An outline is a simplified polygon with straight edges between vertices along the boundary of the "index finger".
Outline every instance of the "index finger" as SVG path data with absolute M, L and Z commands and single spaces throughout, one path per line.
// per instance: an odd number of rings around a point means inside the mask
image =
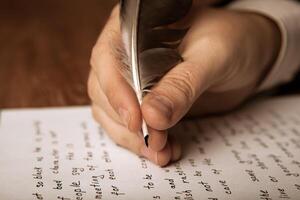
M 95 72 L 100 86 L 105 95 L 106 95 L 109 102 L 114 109 L 120 116 L 126 124 L 125 125 L 133 132 L 139 132 L 141 129 L 142 118 L 141 115 L 140 106 L 138 102 L 135 94 L 132 88 L 121 73 L 121 68 L 123 67 L 123 63 L 121 59 L 120 53 L 118 50 L 122 45 L 121 38 L 118 6 L 113 10 L 111 15 L 93 50 L 91 59 L 91 63 L 92 67 Z

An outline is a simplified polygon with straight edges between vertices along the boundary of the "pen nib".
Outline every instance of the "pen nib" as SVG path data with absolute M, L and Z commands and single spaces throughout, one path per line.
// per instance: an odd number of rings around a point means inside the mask
M 148 141 L 149 135 L 148 135 L 144 137 L 144 140 L 147 147 L 148 147 Z

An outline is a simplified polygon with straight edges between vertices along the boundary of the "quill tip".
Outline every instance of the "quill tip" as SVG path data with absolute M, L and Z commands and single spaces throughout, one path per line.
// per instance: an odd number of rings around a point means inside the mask
M 148 141 L 149 139 L 149 133 L 147 125 L 145 121 L 146 120 L 143 120 L 142 131 L 144 138 L 145 145 L 148 147 L 149 143 Z
M 146 135 L 144 138 L 145 143 L 147 147 L 149 146 L 148 139 L 149 139 L 149 135 Z

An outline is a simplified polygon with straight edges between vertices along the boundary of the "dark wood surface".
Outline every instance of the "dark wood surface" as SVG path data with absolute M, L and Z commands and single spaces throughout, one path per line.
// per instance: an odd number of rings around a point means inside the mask
M 110 0 L 29 0 L 25 1 L 15 0 L 0 0 L 0 108 L 43 107 L 51 106 L 84 105 L 89 104 L 86 85 L 88 74 L 90 68 L 89 63 L 90 52 L 112 8 L 116 1 Z

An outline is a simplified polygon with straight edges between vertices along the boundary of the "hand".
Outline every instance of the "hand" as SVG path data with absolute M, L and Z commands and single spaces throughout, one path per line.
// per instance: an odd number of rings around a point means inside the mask
M 260 82 L 269 70 L 277 56 L 280 46 L 280 33 L 277 27 L 270 19 L 255 13 L 205 8 L 199 7 L 191 22 L 192 26 L 182 43 L 179 49 L 185 61 L 167 73 L 144 99 L 140 108 L 133 90 L 122 76 L 119 69 L 122 64 L 116 48 L 122 45 L 120 31 L 119 13 L 117 7 L 113 12 L 97 42 L 93 50 L 91 60 L 92 68 L 89 79 L 89 94 L 92 100 L 92 109 L 95 118 L 102 126 L 116 143 L 139 155 L 143 155 L 156 164 L 163 166 L 180 158 L 181 152 L 180 144 L 170 134 L 168 138 L 167 130 L 173 126 L 186 115 L 195 116 L 201 116 L 207 114 L 228 111 L 237 107 L 254 92 Z M 140 133 L 143 116 L 150 129 L 149 148 L 146 148 Z

